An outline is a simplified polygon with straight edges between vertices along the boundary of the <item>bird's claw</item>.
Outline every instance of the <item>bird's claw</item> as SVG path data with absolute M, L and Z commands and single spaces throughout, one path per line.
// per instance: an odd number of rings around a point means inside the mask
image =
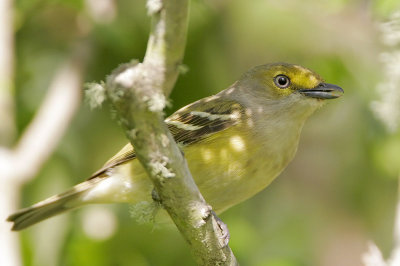
M 227 225 L 216 215 L 214 211 L 212 211 L 213 214 L 220 230 L 221 232 L 221 236 L 220 234 L 219 238 L 222 248 L 226 247 L 228 245 L 230 238 L 230 234 Z

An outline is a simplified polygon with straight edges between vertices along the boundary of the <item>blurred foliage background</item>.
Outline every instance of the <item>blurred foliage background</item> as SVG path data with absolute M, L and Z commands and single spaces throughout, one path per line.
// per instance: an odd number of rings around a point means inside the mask
M 193 101 L 217 92 L 232 84 L 248 67 L 269 62 L 282 61 L 301 64 L 318 72 L 327 82 L 340 85 L 345 91 L 344 97 L 331 102 L 319 111 L 306 123 L 296 158 L 279 178 L 266 189 L 251 199 L 229 210 L 220 216 L 230 229 L 231 237 L 230 245 L 241 264 L 258 266 L 361 265 L 361 254 L 366 251 L 368 240 L 374 240 L 387 257 L 392 246 L 392 233 L 400 158 L 400 133 L 388 133 L 383 124 L 374 115 L 370 107 L 372 102 L 380 98 L 376 88 L 382 77 L 382 66 L 379 54 L 386 49 L 381 42 L 377 22 L 385 20 L 399 5 L 398 1 L 336 0 L 327 1 L 297 0 L 230 0 L 192 0 L 186 52 L 184 62 L 188 71 L 180 77 L 172 94 L 169 113 Z M 18 131 L 22 132 L 40 105 L 56 68 L 69 54 L 74 45 L 84 42 L 88 47 L 89 61 L 84 81 L 100 81 L 118 65 L 134 58 L 142 59 L 145 51 L 150 23 L 143 0 L 94 1 L 86 0 L 18 0 L 15 7 L 16 25 L 16 98 Z M 21 233 L 24 263 L 29 266 L 76 265 L 194 265 L 188 247 L 175 228 L 138 223 L 131 217 L 128 204 L 88 207 L 48 220 Z M 25 186 L 22 193 L 21 206 L 27 206 L 48 196 L 62 191 L 88 177 L 127 142 L 122 131 L 114 120 L 106 103 L 102 109 L 93 111 L 83 102 L 79 111 L 55 152 L 34 180 Z M 96 8 L 104 2 L 109 2 L 106 9 Z

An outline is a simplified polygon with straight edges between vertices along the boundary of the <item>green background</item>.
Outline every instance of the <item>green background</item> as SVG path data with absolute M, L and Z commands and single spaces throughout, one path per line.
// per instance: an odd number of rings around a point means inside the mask
M 375 87 L 383 78 L 379 54 L 386 48 L 381 44 L 376 22 L 383 20 L 398 6 L 397 1 L 326 1 L 296 0 L 268 1 L 262 0 L 202 1 L 192 1 L 186 51 L 184 61 L 188 71 L 180 76 L 172 95 L 169 113 L 195 100 L 216 93 L 232 84 L 246 69 L 255 65 L 279 61 L 301 64 L 316 71 L 329 83 L 340 85 L 346 92 L 342 98 L 330 102 L 309 119 L 304 128 L 297 155 L 287 169 L 266 189 L 251 199 L 232 208 L 220 216 L 230 229 L 231 237 L 230 245 L 241 264 L 258 266 L 361 265 L 361 254 L 367 250 L 367 241 L 373 240 L 388 256 L 392 245 L 392 232 L 400 157 L 400 133 L 388 133 L 383 125 L 374 115 L 370 107 L 373 101 L 381 98 Z M 69 55 L 73 46 L 83 40 L 88 43 L 90 55 L 84 82 L 103 80 L 115 67 L 134 58 L 142 59 L 145 52 L 150 23 L 144 1 L 115 0 L 116 17 L 108 22 L 98 22 L 91 17 L 83 0 L 18 0 L 16 4 L 16 100 L 18 131 L 22 132 L 40 105 L 56 69 Z M 111 205 L 98 208 L 86 207 L 44 222 L 21 233 L 24 265 L 144 265 L 194 265 L 188 247 L 175 228 L 146 224 L 139 224 L 130 216 L 129 205 Z M 107 102 L 101 109 L 91 110 L 88 105 L 83 103 L 54 153 L 33 181 L 25 185 L 21 195 L 21 207 L 30 205 L 53 194 L 58 193 L 88 177 L 128 141 L 112 116 Z M 114 223 L 112 233 L 100 239 L 85 230 L 85 220 L 96 214 L 103 214 Z M 101 226 L 103 219 L 99 215 L 97 222 Z

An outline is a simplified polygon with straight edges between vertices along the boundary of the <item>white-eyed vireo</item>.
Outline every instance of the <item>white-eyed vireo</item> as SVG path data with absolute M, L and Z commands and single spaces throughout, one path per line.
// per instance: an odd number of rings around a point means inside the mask
M 328 99 L 337 98 L 343 94 L 343 90 L 335 85 L 324 83 L 319 75 L 308 69 L 298 65 L 283 63 L 277 63 L 253 67 L 229 88 L 215 95 L 202 99 L 184 107 L 176 112 L 165 120 L 176 141 L 181 145 L 194 179 L 205 199 L 217 213 L 221 212 L 247 199 L 266 187 L 276 178 L 294 157 L 298 144 L 300 133 L 305 120 Z M 121 202 L 136 203 L 145 201 L 152 202 L 152 193 L 153 185 L 135 156 L 134 148 L 128 144 L 87 180 L 73 187 L 72 189 L 44 200 L 28 208 L 22 209 L 9 217 L 8 221 L 14 222 L 13 230 L 20 230 L 47 218 L 70 209 L 91 203 L 116 203 Z

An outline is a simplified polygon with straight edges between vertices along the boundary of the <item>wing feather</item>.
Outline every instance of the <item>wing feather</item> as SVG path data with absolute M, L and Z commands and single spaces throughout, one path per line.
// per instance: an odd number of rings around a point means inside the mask
M 185 145 L 193 144 L 202 140 L 213 134 L 226 129 L 240 122 L 239 118 L 243 113 L 243 107 L 235 101 L 231 100 L 219 100 L 217 105 L 214 100 L 218 98 L 218 96 L 212 96 L 198 101 L 179 110 L 166 119 L 165 121 L 176 142 Z M 106 177 L 105 172 L 111 168 L 128 162 L 136 158 L 135 150 L 129 142 L 118 153 L 105 163 L 103 167 L 92 175 L 89 179 L 102 176 Z

